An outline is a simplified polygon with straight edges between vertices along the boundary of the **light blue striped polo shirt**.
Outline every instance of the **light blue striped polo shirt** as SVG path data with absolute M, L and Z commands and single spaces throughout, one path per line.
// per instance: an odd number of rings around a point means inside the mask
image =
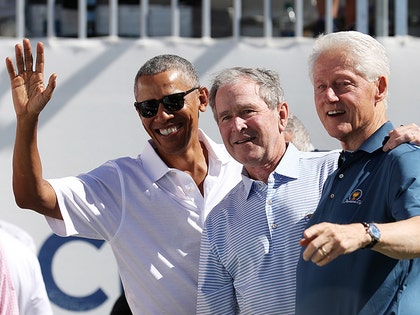
M 338 151 L 324 152 L 300 152 L 293 145 L 289 144 L 285 154 L 274 172 L 269 176 L 268 184 L 250 179 L 244 170 L 242 180 L 210 213 L 206 221 L 202 237 L 200 260 L 197 314 L 253 314 L 294 314 L 296 279 L 296 267 L 300 252 L 299 241 L 310 214 L 316 209 L 325 179 L 337 168 Z

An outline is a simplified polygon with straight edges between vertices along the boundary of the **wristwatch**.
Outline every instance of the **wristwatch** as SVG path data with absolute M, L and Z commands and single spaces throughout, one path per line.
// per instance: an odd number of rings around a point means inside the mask
M 372 248 L 380 240 L 381 234 L 379 229 L 378 228 L 374 223 L 370 223 L 362 222 L 362 223 L 365 228 L 366 232 L 371 238 L 371 242 L 363 248 Z

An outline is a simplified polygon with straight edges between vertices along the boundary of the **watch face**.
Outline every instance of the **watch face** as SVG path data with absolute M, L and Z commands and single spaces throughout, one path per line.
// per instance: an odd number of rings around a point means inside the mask
M 373 224 L 369 224 L 369 231 L 372 237 L 378 240 L 381 236 L 380 232 L 376 225 Z

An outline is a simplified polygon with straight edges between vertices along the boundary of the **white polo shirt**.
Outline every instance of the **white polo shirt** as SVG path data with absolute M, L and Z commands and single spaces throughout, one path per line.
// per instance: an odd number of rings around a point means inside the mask
M 134 314 L 195 314 L 200 241 L 203 223 L 208 212 L 241 180 L 241 165 L 232 159 L 222 145 L 215 143 L 200 130 L 200 140 L 206 146 L 209 156 L 209 164 L 208 175 L 204 183 L 204 199 L 190 175 L 182 171 L 170 168 L 163 162 L 149 143 L 138 158 L 122 158 L 110 161 L 86 174 L 49 181 L 56 193 L 64 221 L 47 217 L 48 222 L 55 233 L 61 236 L 74 235 L 108 241 L 115 255 L 128 302 Z

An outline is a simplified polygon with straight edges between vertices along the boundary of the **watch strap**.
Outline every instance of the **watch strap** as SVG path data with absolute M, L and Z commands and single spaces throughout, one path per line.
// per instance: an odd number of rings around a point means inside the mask
M 370 224 L 366 222 L 361 222 L 361 223 L 365 228 L 366 232 L 371 238 L 371 242 L 364 247 L 365 248 L 371 248 L 376 245 L 377 242 L 379 241 L 378 238 L 373 235 L 370 228 Z

